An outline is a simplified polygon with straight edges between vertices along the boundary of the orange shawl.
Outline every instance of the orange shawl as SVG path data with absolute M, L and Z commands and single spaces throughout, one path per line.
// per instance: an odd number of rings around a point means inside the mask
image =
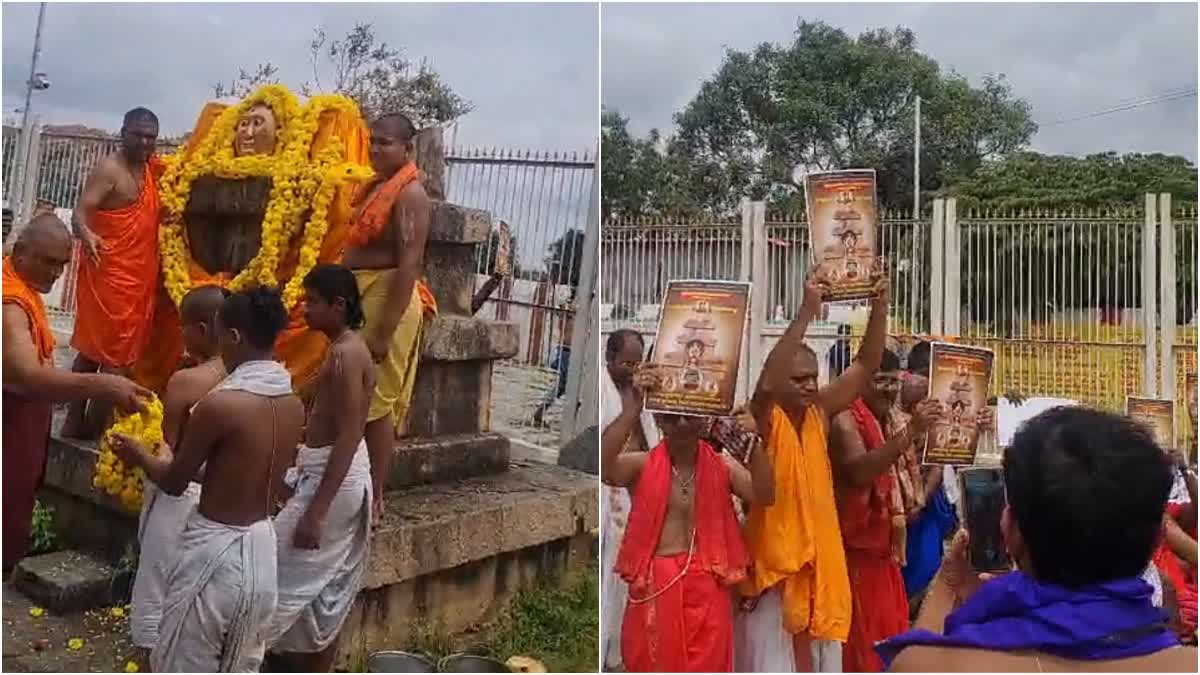
M 815 638 L 844 642 L 848 637 L 851 619 L 851 591 L 835 500 L 834 487 L 827 443 L 827 421 L 824 412 L 811 404 L 805 411 L 800 428 L 796 429 L 787 413 L 778 404 L 772 408 L 770 429 L 765 446 L 774 468 L 776 501 L 770 506 L 752 506 L 743 532 L 753 560 L 752 577 L 740 587 L 743 595 L 756 597 L 777 585 L 781 590 L 784 628 L 792 634 L 806 633 Z
M 31 327 L 33 342 L 38 352 L 39 362 L 45 364 L 52 361 L 55 344 L 55 339 L 49 322 L 41 295 L 30 287 L 17 273 L 9 257 L 3 257 L 3 282 L 2 295 L 4 304 L 11 303 L 16 304 L 28 315 Z
M 695 549 L 693 557 L 694 568 L 710 573 L 725 586 L 737 583 L 745 578 L 748 560 L 732 504 L 728 467 L 710 445 L 701 440 L 696 459 L 696 493 L 693 520 L 695 531 Z M 658 547 L 670 492 L 671 464 L 665 440 L 650 453 L 634 491 L 631 511 L 614 570 L 630 584 L 631 595 L 644 596 L 657 590 L 648 587 L 651 581 L 651 565 Z
M 158 231 L 159 203 L 156 182 L 162 163 L 157 157 L 151 157 L 143 173 L 143 182 L 137 200 L 121 209 L 97 211 L 90 227 L 104 241 L 98 265 L 86 257 L 80 261 L 77 285 L 75 329 L 71 344 L 85 356 L 104 365 L 124 368 L 138 360 L 148 341 L 159 277 Z
M 421 174 L 414 162 L 410 161 L 385 182 L 372 192 L 373 182 L 359 186 L 352 200 L 355 211 L 353 226 L 345 242 L 347 248 L 361 246 L 377 238 L 385 228 L 396 200 L 403 189 L 413 182 L 421 178 Z M 426 316 L 435 316 L 438 312 L 436 299 L 424 281 L 419 279 L 416 286 Z

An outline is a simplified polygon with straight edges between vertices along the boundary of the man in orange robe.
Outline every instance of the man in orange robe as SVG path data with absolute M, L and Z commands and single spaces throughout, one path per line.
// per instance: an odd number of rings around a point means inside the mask
M 769 504 L 774 499 L 771 466 L 758 443 L 751 450 L 748 469 L 728 455 L 722 455 L 699 437 L 707 419 L 672 415 L 661 418 L 666 438 L 650 451 L 622 451 L 640 424 L 645 391 L 658 385 L 653 372 L 641 367 L 634 377 L 634 386 L 622 392 L 622 413 L 604 429 L 602 439 L 601 478 L 609 485 L 632 490 L 632 507 L 615 566 L 617 574 L 630 585 L 621 632 L 622 659 L 626 672 L 731 672 L 733 668 L 733 608 L 728 587 L 744 579 L 748 562 L 732 501 L 732 494 L 757 504 Z M 746 414 L 742 426 L 753 428 L 753 420 Z
M 370 458 L 373 487 L 373 518 L 379 520 L 383 510 L 383 493 L 387 483 L 396 440 L 407 419 L 418 363 L 423 323 L 438 312 L 435 299 L 421 279 L 432 208 L 413 158 L 415 129 L 410 120 L 399 114 L 388 114 L 372 122 L 369 157 L 377 176 L 362 187 L 356 196 L 353 223 L 342 262 L 354 272 L 359 287 L 366 321 L 362 334 L 377 366 L 376 387 L 369 408 L 365 433 Z
M 129 407 L 139 407 L 138 398 L 147 393 L 125 378 L 107 374 L 77 374 L 55 368 L 53 362 L 55 342 L 41 295 L 49 291 L 71 259 L 72 241 L 65 224 L 51 213 L 37 216 L 20 231 L 11 256 L 3 259 L 3 538 L 3 565 L 4 577 L 24 556 L 28 548 L 34 502 L 43 477 L 54 403 L 89 398 Z
M 869 383 L 882 358 L 886 336 L 887 304 L 887 279 L 879 279 L 864 340 L 857 359 L 826 387 L 818 388 L 818 362 L 815 354 L 803 341 L 808 324 L 820 314 L 826 288 L 822 281 L 811 279 L 806 284 L 803 303 L 795 319 L 767 357 L 749 408 L 763 433 L 774 470 L 776 499 L 773 505 L 751 507 L 744 532 L 753 563 L 750 578 L 740 587 L 750 611 L 763 593 L 778 593 L 779 603 L 771 602 L 763 611 L 779 605 L 781 627 L 792 636 L 791 655 L 765 654 L 762 665 L 770 670 L 821 671 L 839 671 L 835 644 L 847 641 L 851 620 L 851 593 L 841 533 L 838 524 L 827 436 L 830 417 L 848 408 Z M 822 655 L 814 660 L 814 650 Z
M 159 127 L 156 115 L 143 107 L 126 112 L 121 132 L 122 150 L 101 160 L 87 178 L 72 219 L 74 230 L 86 256 L 80 265 L 77 283 L 75 328 L 71 343 L 78 353 L 73 370 L 83 373 L 99 371 L 125 373 L 139 359 L 148 341 L 159 279 L 158 234 L 159 199 L 156 182 L 162 171 L 162 164 L 154 155 Z M 110 413 L 109 406 L 82 401 L 71 404 L 62 432 L 66 437 L 97 438 Z
M 836 487 L 838 511 L 852 593 L 852 623 L 843 654 L 843 672 L 881 672 L 882 664 L 873 647 L 876 641 L 893 637 L 908 629 L 909 606 L 901 569 L 904 551 L 903 530 L 893 527 L 897 517 L 903 524 L 905 515 L 904 506 L 897 504 L 901 489 L 895 469 L 904 454 L 937 417 L 940 404 L 932 400 L 920 401 L 906 425 L 898 428 L 890 423 L 901 385 L 901 363 L 893 352 L 885 351 L 880 368 L 860 398 L 834 418 L 831 449 Z M 885 438 L 885 428 L 897 429 L 890 438 Z

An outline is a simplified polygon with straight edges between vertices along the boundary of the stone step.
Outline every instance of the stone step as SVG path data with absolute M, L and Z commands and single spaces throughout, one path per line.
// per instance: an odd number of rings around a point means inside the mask
M 426 438 L 406 439 L 398 444 L 394 452 L 388 488 L 399 489 L 457 479 L 464 479 L 498 474 L 508 469 L 510 454 L 509 440 L 500 434 L 490 433 L 479 434 L 473 433 Z
M 364 585 L 367 589 L 396 583 L 504 553 L 588 533 L 599 525 L 598 486 L 595 476 L 540 462 L 513 461 L 508 471 L 500 474 L 420 486 L 387 493 L 385 515 L 374 533 L 371 559 Z
M 79 611 L 121 602 L 131 581 L 130 571 L 119 571 L 111 565 L 91 555 L 70 550 L 24 558 L 17 566 L 13 576 L 13 586 L 36 604 L 58 614 Z

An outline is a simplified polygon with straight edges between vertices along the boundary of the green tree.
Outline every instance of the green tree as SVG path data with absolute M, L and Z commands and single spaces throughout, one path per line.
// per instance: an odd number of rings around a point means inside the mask
M 547 272 L 552 283 L 569 285 L 572 289 L 572 296 L 580 281 L 584 250 L 585 236 L 583 230 L 572 228 L 567 230 L 564 234 L 549 244 L 546 265 Z
M 871 30 L 855 38 L 824 23 L 800 21 L 791 45 L 763 43 L 750 52 L 728 50 L 720 67 L 675 119 L 677 130 L 662 155 L 671 160 L 669 175 L 684 188 L 685 204 L 713 214 L 734 212 L 743 196 L 769 200 L 776 209 L 800 209 L 804 197 L 792 183 L 792 170 L 799 164 L 813 171 L 864 166 L 878 169 L 881 205 L 895 209 L 910 206 L 912 188 L 913 120 L 916 97 L 922 97 L 922 190 L 932 190 L 966 177 L 990 158 L 1002 157 L 1025 146 L 1036 130 L 1028 104 L 1014 97 L 1003 76 L 988 76 L 975 88 L 963 76 L 942 71 L 934 60 L 918 52 L 915 33 L 905 28 Z M 638 203 L 638 197 L 614 193 L 611 200 Z M 617 189 L 645 187 L 643 182 L 633 181 Z
M 308 47 L 313 78 L 300 85 L 299 91 L 307 96 L 317 93 L 342 94 L 354 100 L 368 119 L 390 112 L 406 113 L 418 128 L 446 123 L 471 111 L 472 105 L 455 93 L 425 61 L 415 64 L 406 57 L 402 51 L 376 39 L 372 23 L 360 23 L 341 38 L 330 41 L 324 29 L 318 26 Z M 243 69 L 228 83 L 217 83 L 212 89 L 217 98 L 229 97 L 242 98 L 262 84 L 278 83 L 278 68 L 266 61 L 249 71 Z

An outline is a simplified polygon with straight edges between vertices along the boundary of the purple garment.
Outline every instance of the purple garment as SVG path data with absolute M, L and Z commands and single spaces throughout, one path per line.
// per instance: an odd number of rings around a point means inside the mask
M 1034 651 L 1073 660 L 1111 660 L 1145 655 L 1178 645 L 1178 639 L 1168 628 L 1166 613 L 1152 605 L 1152 587 L 1139 577 L 1117 580 L 1072 590 L 1055 584 L 1041 583 L 1021 572 L 1014 572 L 985 583 L 974 596 L 946 618 L 944 635 L 920 629 L 913 630 L 879 643 L 875 647 L 887 668 L 905 647 L 920 645 L 926 646 L 972 648 L 994 651 Z

